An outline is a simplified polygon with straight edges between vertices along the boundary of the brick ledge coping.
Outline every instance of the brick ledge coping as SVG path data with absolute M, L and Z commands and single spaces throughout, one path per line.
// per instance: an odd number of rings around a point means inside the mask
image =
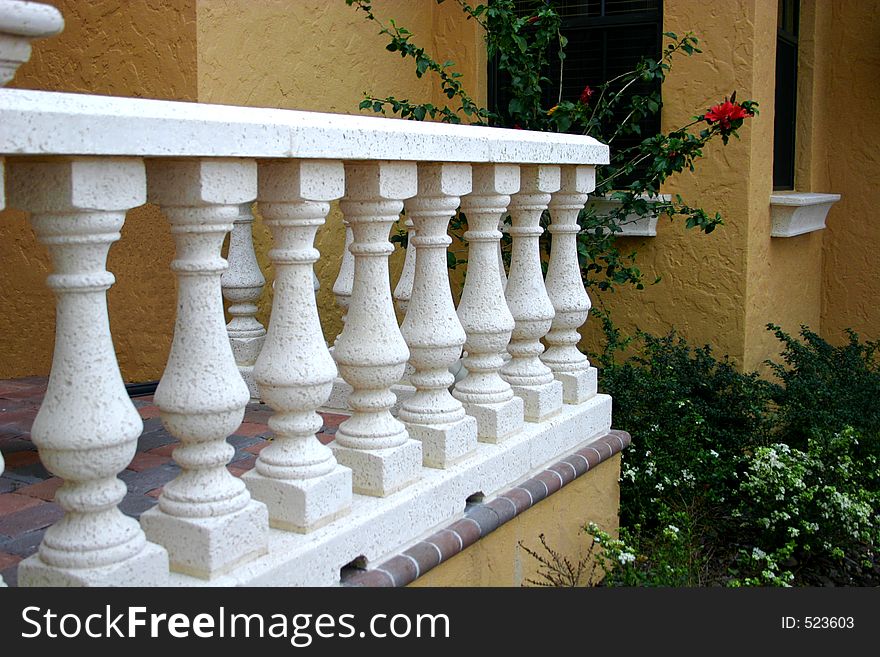
M 631 443 L 631 436 L 626 431 L 612 430 L 520 484 L 496 496 L 491 502 L 469 505 L 463 518 L 438 531 L 401 553 L 372 568 L 351 574 L 343 580 L 342 585 L 356 587 L 403 587 L 468 548 L 479 540 L 598 465 L 620 452 Z

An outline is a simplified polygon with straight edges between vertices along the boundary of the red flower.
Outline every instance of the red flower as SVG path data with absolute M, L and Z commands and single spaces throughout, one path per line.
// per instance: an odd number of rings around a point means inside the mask
M 585 86 L 579 98 L 580 103 L 587 105 L 594 92 L 590 86 Z
M 512 127 L 513 129 L 522 130 L 522 128 L 519 123 L 515 123 Z
M 729 100 L 726 100 L 721 104 L 711 107 L 703 117 L 709 123 L 718 122 L 723 130 L 730 129 L 733 121 L 741 120 L 753 115 L 743 107 Z

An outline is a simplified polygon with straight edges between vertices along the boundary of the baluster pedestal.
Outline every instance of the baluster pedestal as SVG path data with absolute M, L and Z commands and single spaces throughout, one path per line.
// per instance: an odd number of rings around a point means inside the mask
M 550 201 L 551 223 L 548 229 L 552 236 L 550 260 L 546 278 L 546 289 L 556 312 L 550 330 L 545 337 L 548 347 L 540 358 L 552 371 L 554 377 L 563 385 L 563 402 L 570 404 L 579 404 L 597 395 L 597 369 L 591 366 L 588 358 L 576 348 L 581 338 L 578 330 L 588 318 L 591 303 L 582 281 L 577 252 L 578 216 L 588 199 L 588 193 L 595 188 L 595 168 L 591 166 L 563 166 L 561 170 L 561 188 Z
M 515 394 L 523 399 L 525 420 L 534 422 L 543 421 L 562 407 L 562 384 L 554 378 L 553 373 L 539 358 L 545 348 L 540 341 L 550 328 L 555 313 L 543 281 L 538 240 L 543 231 L 540 225 L 541 216 L 551 199 L 550 193 L 560 189 L 560 167 L 539 165 L 521 167 L 521 190 L 511 198 L 510 209 L 512 224 L 510 232 L 513 239 L 510 271 L 505 294 L 515 325 L 508 348 L 511 358 L 501 369 L 501 375 L 512 387 Z
M 250 394 L 237 368 L 226 332 L 220 278 L 227 264 L 220 256 L 222 243 L 239 212 L 239 204 L 255 200 L 257 189 L 256 163 L 250 160 L 160 160 L 148 162 L 149 199 L 159 204 L 168 217 L 176 244 L 176 257 L 171 266 L 178 278 L 178 310 L 169 360 L 154 397 L 167 431 L 182 441 L 172 455 L 183 471 L 164 487 L 157 506 L 141 515 L 141 524 L 149 537 L 168 549 L 172 570 L 208 580 L 268 551 L 268 513 L 265 505 L 252 499 L 243 482 L 230 474 L 226 467 L 235 450 L 225 439 L 240 426 Z
M 353 238 L 350 250 L 354 258 L 354 281 L 345 325 L 336 342 L 333 355 L 343 379 L 353 388 L 348 400 L 353 415 L 341 424 L 331 446 L 339 463 L 352 468 L 354 492 L 376 496 L 387 496 L 414 482 L 420 474 L 422 462 L 421 444 L 409 437 L 405 426 L 389 413 L 396 400 L 391 387 L 401 379 L 410 354 L 396 321 L 389 281 L 388 256 L 394 250 L 388 239 L 391 224 L 399 217 L 404 200 L 417 192 L 416 167 L 414 163 L 390 162 L 345 164 L 345 197 L 340 206 L 352 228 Z
M 46 282 L 56 295 L 56 340 L 52 367 L 45 397 L 30 431 L 46 469 L 65 480 L 56 493 L 56 501 L 65 511 L 64 517 L 47 530 L 36 554 L 20 562 L 18 573 L 20 586 L 133 586 L 162 585 L 167 581 L 168 555 L 164 549 L 148 541 L 136 520 L 123 515 L 117 506 L 126 494 L 126 485 L 116 477 L 132 460 L 143 424 L 126 391 L 117 364 L 108 321 L 106 292 L 116 279 L 105 268 L 110 245 L 119 239 L 126 211 L 145 201 L 145 178 L 142 160 L 123 158 L 80 158 L 14 165 L 10 171 L 10 204 L 32 211 L 31 222 L 39 240 L 48 247 L 55 269 Z
M 498 442 L 521 430 L 523 424 L 523 401 L 515 396 L 509 384 L 500 377 L 499 371 L 504 362 L 503 356 L 514 327 L 514 321 L 504 297 L 497 244 L 501 237 L 498 227 L 499 218 L 505 214 L 511 195 L 519 189 L 519 168 L 514 165 L 475 165 L 473 169 L 472 192 L 462 198 L 462 210 L 467 217 L 468 229 L 464 236 L 469 243 L 468 272 L 457 313 L 466 334 L 464 365 L 468 374 L 455 385 L 452 395 L 463 403 L 466 412 L 477 419 L 479 441 Z

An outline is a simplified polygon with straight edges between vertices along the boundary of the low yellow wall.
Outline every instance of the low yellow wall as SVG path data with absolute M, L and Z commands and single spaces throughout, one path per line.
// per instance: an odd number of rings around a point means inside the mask
M 575 563 L 587 555 L 591 540 L 581 529 L 590 522 L 594 522 L 604 530 L 617 536 L 618 523 L 620 455 L 618 454 L 588 472 L 497 529 L 462 552 L 431 570 L 411 584 L 411 586 L 529 586 L 528 580 L 541 580 L 538 576 L 539 563 L 522 549 L 520 543 L 539 554 L 545 554 L 538 537 L 543 533 L 548 546 Z

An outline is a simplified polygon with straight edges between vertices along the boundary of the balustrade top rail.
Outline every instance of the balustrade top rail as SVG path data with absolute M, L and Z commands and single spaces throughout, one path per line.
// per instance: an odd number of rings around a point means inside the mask
M 349 115 L 39 91 L 8 89 L 0 90 L 0 155 L 124 155 L 154 157 L 182 156 L 333 159 L 538 164 L 602 164 L 608 162 L 608 146 L 586 136 Z

